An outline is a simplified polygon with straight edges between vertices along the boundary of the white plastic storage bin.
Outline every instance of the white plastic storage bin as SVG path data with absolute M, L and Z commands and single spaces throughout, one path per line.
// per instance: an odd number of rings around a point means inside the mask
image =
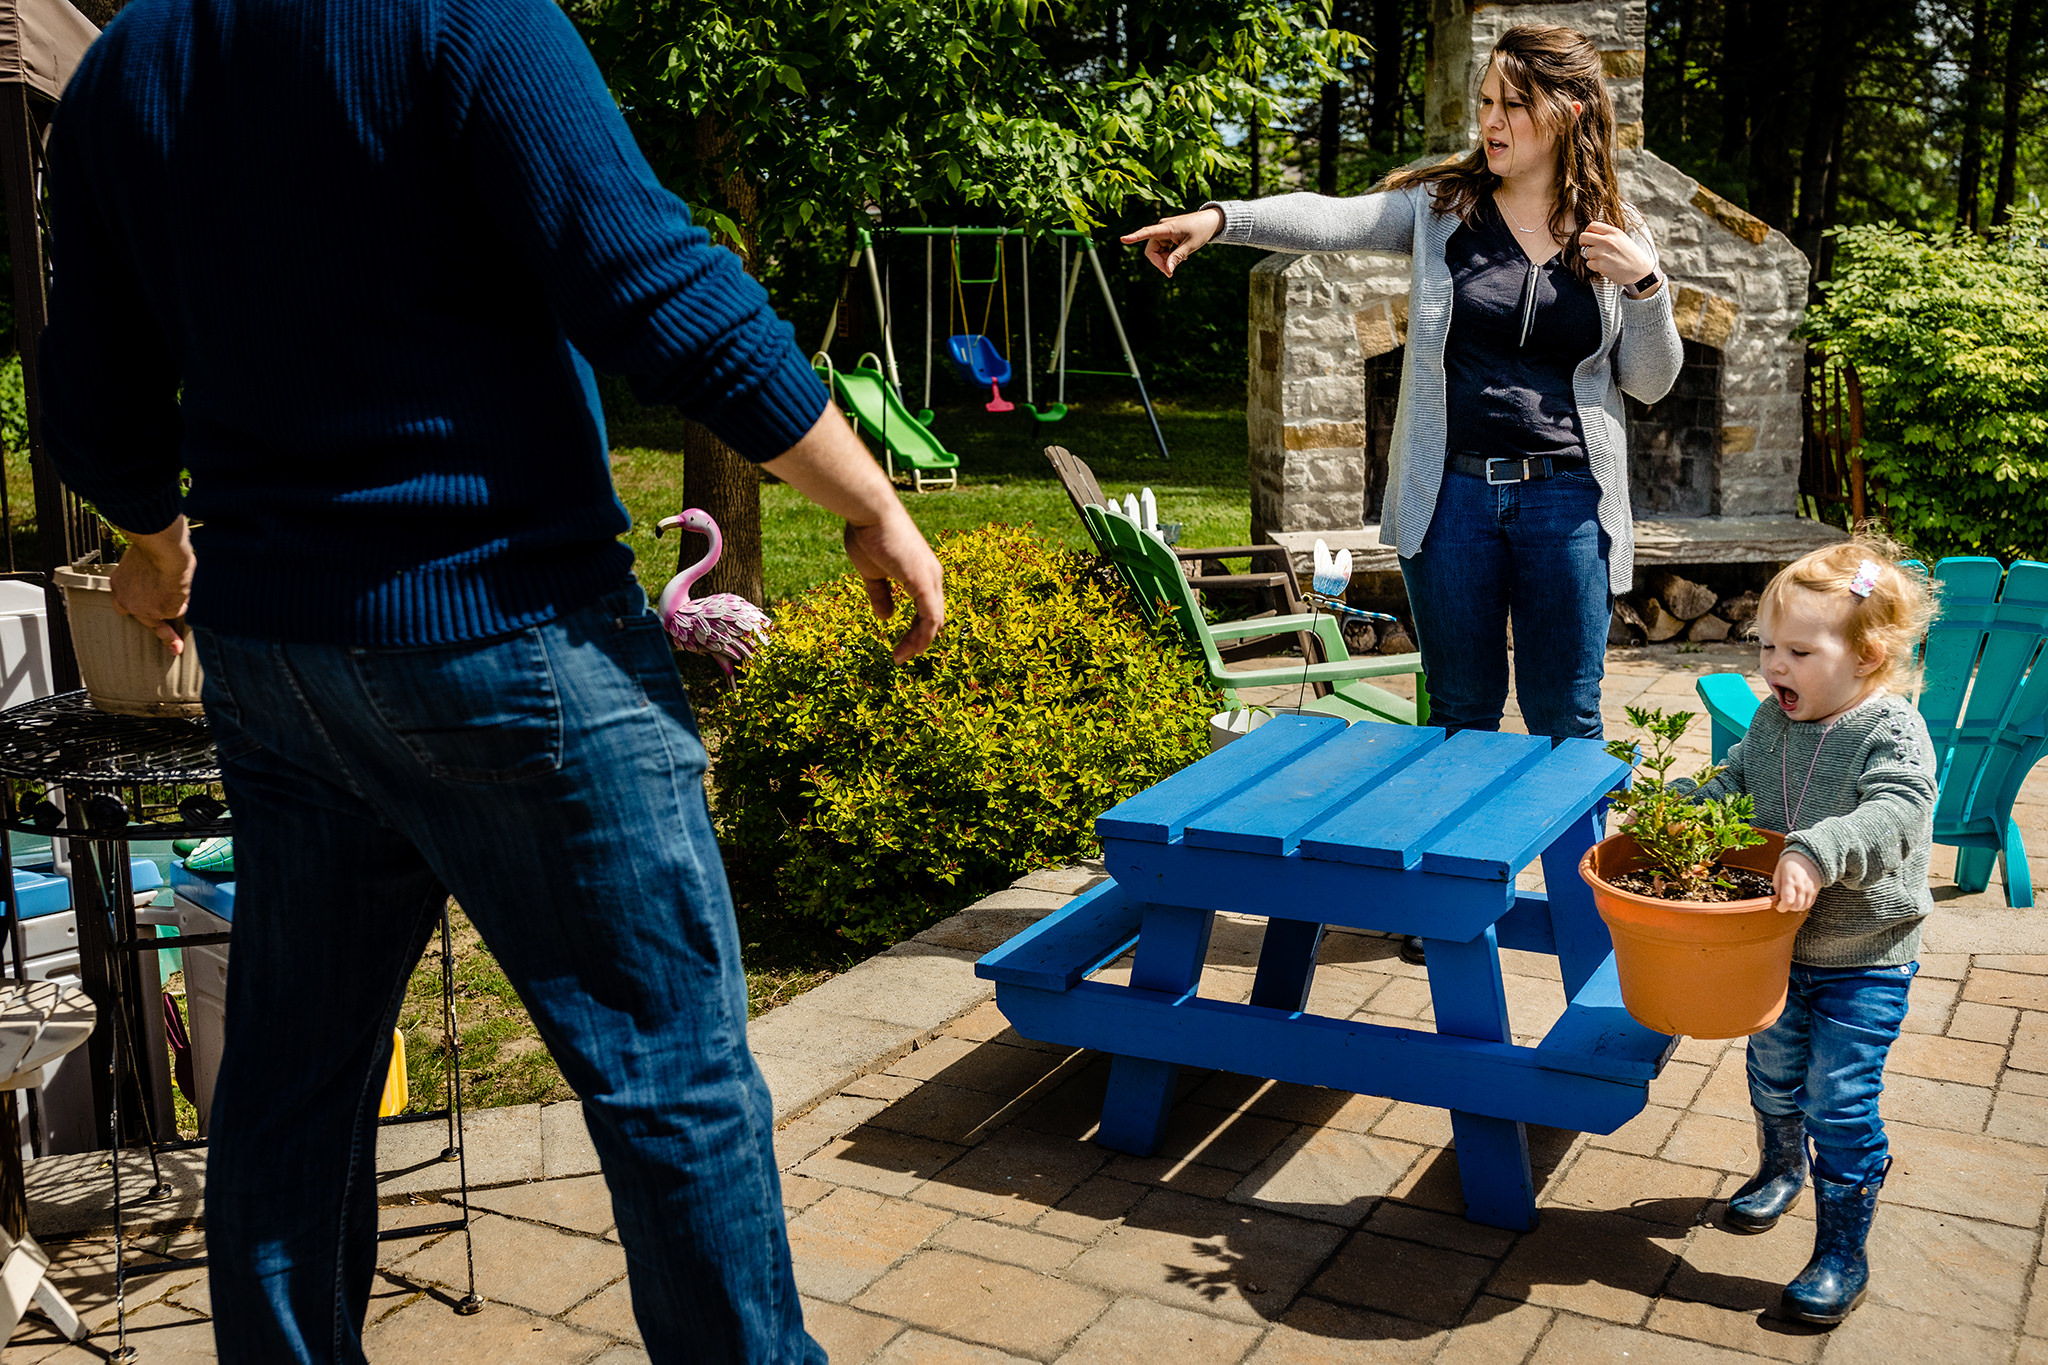
M 77 938 L 77 918 L 71 907 L 69 882 L 43 869 L 16 868 L 13 884 L 26 943 L 26 974 L 30 980 L 78 980 L 81 974 Z M 88 1048 L 78 1048 L 44 1070 L 39 1096 L 40 1148 L 44 1154 L 87 1152 L 103 1147 L 105 1135 L 95 1119 Z M 155 1047 L 146 1075 L 157 1113 L 167 1117 L 172 1113 L 168 1052 Z M 144 1008 L 153 1022 L 162 990 L 158 952 L 145 952 L 140 958 Z M 135 857 L 130 865 L 132 887 L 138 894 L 151 893 L 163 884 L 153 861 Z M 13 1098 L 19 1116 L 23 1157 L 33 1155 L 28 1124 L 28 1105 L 25 1090 Z M 138 911 L 138 931 L 146 936 L 156 933 L 149 911 Z
M 186 946 L 182 950 L 186 995 L 187 1026 L 191 1050 L 194 1099 L 201 1136 L 208 1134 L 211 1103 L 224 1043 L 225 995 L 230 944 Z M 190 870 L 179 862 L 170 867 L 174 908 L 181 937 L 229 932 L 232 928 L 235 888 L 231 873 L 215 876 Z
M 11 708 L 51 694 L 54 689 L 50 657 L 46 591 L 41 586 L 19 580 L 0 580 L 0 709 Z

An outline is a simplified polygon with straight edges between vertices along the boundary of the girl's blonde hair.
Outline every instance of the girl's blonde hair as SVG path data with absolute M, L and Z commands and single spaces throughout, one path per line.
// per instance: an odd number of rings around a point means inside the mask
M 1851 539 L 1807 554 L 1775 575 L 1759 600 L 1759 616 L 1778 610 L 1793 587 L 1846 600 L 1850 605 L 1843 629 L 1851 651 L 1859 657 L 1873 647 L 1883 651 L 1883 662 L 1873 676 L 1875 683 L 1908 694 L 1920 686 L 1918 648 L 1938 610 L 1934 587 L 1923 567 L 1898 563 L 1907 554 L 1896 542 L 1873 528 L 1859 527 Z M 1868 596 L 1852 590 L 1867 562 L 1877 566 Z

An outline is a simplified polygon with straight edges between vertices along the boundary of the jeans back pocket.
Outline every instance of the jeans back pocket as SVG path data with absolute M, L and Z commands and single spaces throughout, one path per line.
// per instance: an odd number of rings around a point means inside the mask
M 384 724 L 434 778 L 455 782 L 506 783 L 530 780 L 559 771 L 563 761 L 563 722 L 556 682 L 540 627 L 504 637 L 425 649 L 349 651 L 364 696 Z

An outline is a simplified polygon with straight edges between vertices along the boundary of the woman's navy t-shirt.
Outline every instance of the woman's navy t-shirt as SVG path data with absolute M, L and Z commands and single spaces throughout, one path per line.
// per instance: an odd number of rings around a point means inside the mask
M 1454 283 L 1454 307 L 1445 353 L 1449 450 L 1505 458 L 1546 457 L 1560 463 L 1584 463 L 1587 453 L 1572 383 L 1574 369 L 1600 347 L 1602 322 L 1591 285 L 1570 273 L 1561 250 L 1539 266 L 1531 262 L 1490 197 L 1448 240 L 1445 255 Z

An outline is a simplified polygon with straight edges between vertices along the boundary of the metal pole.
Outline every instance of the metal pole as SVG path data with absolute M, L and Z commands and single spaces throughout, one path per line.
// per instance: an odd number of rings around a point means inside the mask
M 1030 276 L 1028 239 L 1020 238 L 1020 254 L 1022 266 L 1023 330 L 1024 334 L 1023 345 L 1026 388 L 1026 405 L 1035 408 L 1033 384 L 1031 315 L 1030 310 Z
M 924 366 L 922 411 L 929 413 L 931 409 L 932 351 L 933 331 L 932 304 L 932 284 L 934 264 L 934 245 L 932 237 L 926 237 L 926 267 L 924 301 Z
M 879 267 L 871 240 L 865 250 L 869 279 L 881 332 L 883 356 L 889 382 L 900 402 L 903 395 L 891 338 L 888 318 Z
M 1107 280 L 1092 241 L 1087 245 L 1087 257 L 1105 302 L 1116 338 L 1123 353 L 1130 375 L 1138 385 L 1139 391 L 1163 458 L 1171 458 L 1133 355 Z
M 1062 273 L 1068 275 L 1053 353 L 1053 366 L 1058 376 L 1057 401 L 1064 404 L 1064 390 L 1069 360 L 1065 352 L 1068 325 L 1082 267 L 1082 260 L 1076 255 L 1070 273 L 1066 268 L 1066 243 L 1061 243 Z
M 840 299 L 844 293 L 844 282 L 842 282 L 842 290 L 835 298 L 825 326 L 824 335 L 816 351 L 829 354 L 831 344 L 835 337 L 837 320 L 839 315 Z M 856 244 L 846 268 L 851 271 L 859 265 L 861 258 L 861 248 Z

